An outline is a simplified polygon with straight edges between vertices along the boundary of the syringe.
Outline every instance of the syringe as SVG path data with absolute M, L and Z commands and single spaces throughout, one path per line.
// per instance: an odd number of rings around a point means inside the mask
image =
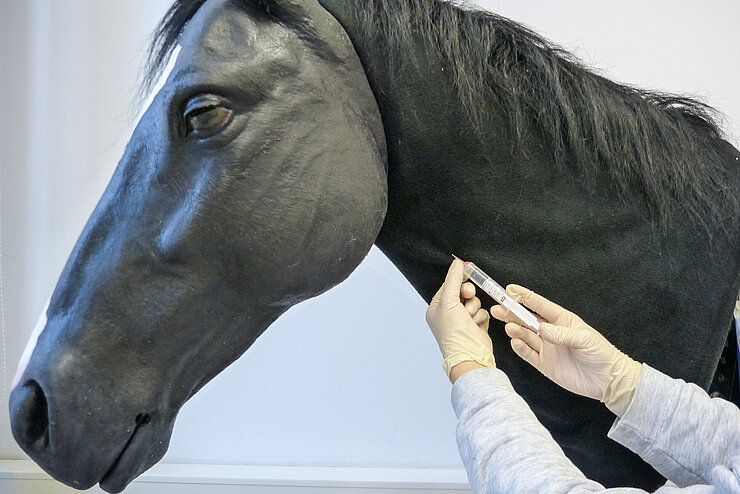
M 506 293 L 505 289 L 472 262 L 464 261 L 464 274 L 480 288 L 500 304 L 509 310 L 521 320 L 525 324 L 539 333 L 540 328 L 540 324 L 536 317 L 508 294 Z M 457 257 L 453 255 L 457 260 Z

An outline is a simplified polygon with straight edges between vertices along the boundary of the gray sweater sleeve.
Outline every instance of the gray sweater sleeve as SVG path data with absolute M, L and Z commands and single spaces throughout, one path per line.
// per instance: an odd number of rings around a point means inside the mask
M 712 399 L 699 387 L 679 379 L 673 379 L 644 364 L 643 369 L 633 400 L 622 418 L 616 420 L 608 436 L 638 454 L 664 476 L 679 486 L 698 484 L 711 484 L 719 481 L 717 475 L 734 477 L 737 486 L 740 481 L 740 410 L 731 403 L 721 399 Z
M 606 489 L 599 483 L 589 480 L 567 458 L 548 432 L 538 421 L 526 403 L 513 389 L 505 374 L 496 368 L 484 368 L 466 373 L 453 385 L 452 404 L 458 418 L 457 439 L 460 455 L 467 472 L 474 493 L 565 493 L 600 492 L 632 494 L 645 492 L 634 488 L 618 488 Z M 740 451 L 736 448 L 733 453 L 727 450 L 725 460 L 708 467 L 705 478 L 696 477 L 679 485 L 697 484 L 684 488 L 663 486 L 658 492 L 662 494 L 683 493 L 740 493 Z M 610 434 L 614 439 L 623 440 L 628 447 L 638 443 L 637 452 L 646 451 L 649 457 L 642 456 L 657 468 L 653 462 L 672 452 L 673 448 L 658 445 L 649 431 L 654 430 L 651 426 L 641 427 L 650 421 L 649 417 L 639 417 L 638 401 L 634 399 L 624 418 L 616 423 Z M 684 443 L 693 445 L 684 454 L 694 456 L 702 455 L 696 444 L 707 438 L 694 435 L 694 440 L 683 438 Z M 651 384 L 642 378 L 635 396 L 642 395 Z M 725 440 L 735 442 L 738 429 L 735 423 L 735 428 Z M 656 396 L 671 393 L 672 389 L 647 392 Z M 702 443 L 702 448 L 713 447 L 713 439 Z M 663 420 L 660 424 L 664 431 L 667 421 Z M 670 442 L 671 436 L 659 435 Z M 701 430 L 713 430 L 708 425 Z M 697 421 L 703 416 L 696 413 Z M 683 471 L 687 462 L 682 462 Z M 667 470 L 658 470 L 667 475 Z

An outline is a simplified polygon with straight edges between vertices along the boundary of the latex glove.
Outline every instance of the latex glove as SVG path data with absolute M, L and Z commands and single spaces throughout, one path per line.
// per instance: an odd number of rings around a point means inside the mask
M 445 281 L 432 300 L 426 314 L 426 320 L 436 339 L 444 359 L 443 368 L 452 382 L 456 381 L 451 374 L 454 367 L 464 362 L 475 362 L 480 366 L 495 367 L 495 362 L 492 351 L 493 347 L 488 331 L 490 317 L 487 311 L 481 308 L 481 302 L 475 295 L 475 287 L 470 283 L 464 283 L 463 262 L 455 259 L 449 268 Z
M 508 323 L 505 327 L 507 335 L 511 337 L 511 346 L 516 353 L 561 387 L 580 395 L 600 400 L 614 413 L 621 417 L 626 411 L 632 400 L 643 366 L 621 352 L 604 337 L 575 314 L 524 287 L 509 284 L 506 291 L 536 313 L 541 322 L 539 334 L 523 325 L 519 319 L 502 306 L 493 306 L 490 314 L 495 318 Z

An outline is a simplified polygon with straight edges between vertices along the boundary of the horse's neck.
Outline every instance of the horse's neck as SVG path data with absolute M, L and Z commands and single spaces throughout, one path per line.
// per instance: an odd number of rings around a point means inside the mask
M 451 72 L 442 60 L 419 39 L 415 48 L 389 66 L 387 46 L 371 46 L 360 34 L 351 10 L 357 3 L 335 0 L 320 0 L 347 30 L 365 67 L 380 108 L 387 137 L 389 164 L 389 200 L 387 216 L 376 243 L 406 276 L 425 299 L 430 300 L 441 278 L 440 268 L 449 264 L 452 254 L 469 257 L 483 266 L 495 266 L 498 271 L 504 269 L 500 249 L 510 247 L 520 254 L 523 236 L 511 237 L 512 226 L 529 220 L 520 196 L 540 193 L 545 183 L 567 179 L 567 174 L 553 175 L 550 160 L 534 137 L 526 164 L 522 155 L 514 155 L 503 115 L 494 109 L 487 111 L 482 133 L 476 130 L 454 87 Z M 527 201 L 528 207 L 539 201 Z M 517 271 L 516 262 L 509 269 Z
M 386 219 L 376 243 L 428 302 L 441 283 L 452 254 L 472 260 L 502 284 L 518 282 L 554 299 L 583 317 L 628 355 L 672 375 L 708 386 L 726 335 L 727 321 L 740 283 L 737 250 L 725 249 L 726 258 L 710 256 L 705 234 L 677 216 L 664 237 L 653 232 L 648 210 L 636 200 L 625 205 L 607 176 L 595 177 L 595 185 L 588 188 L 568 156 L 556 164 L 553 150 L 532 126 L 526 140 L 514 151 L 504 116 L 493 103 L 480 112 L 487 118 L 476 133 L 443 62 L 419 44 L 402 59 L 403 67 L 388 67 L 382 46 L 365 46 L 351 24 L 353 17 L 343 10 L 359 3 L 348 0 L 321 0 L 346 28 L 365 66 L 383 117 L 389 156 L 389 201 Z M 592 438 L 603 436 L 613 418 L 599 408 L 573 407 L 572 398 L 537 380 L 541 377 L 512 353 L 505 333 L 493 321 L 491 333 L 498 363 L 567 451 L 584 451 L 583 438 L 588 436 L 587 446 L 605 454 L 597 459 L 579 458 L 579 466 L 592 477 L 609 469 L 616 479 L 628 472 L 631 478 L 647 479 L 654 475 L 604 442 L 596 444 Z M 692 287 L 716 287 L 713 297 L 692 297 Z M 482 294 L 483 306 L 490 307 L 492 301 Z
M 664 240 L 652 230 L 649 210 L 636 200 L 627 207 L 607 176 L 595 177 L 596 187 L 587 187 L 577 166 L 566 158 L 557 164 L 553 150 L 533 126 L 515 152 L 505 115 L 493 102 L 481 112 L 485 117 L 477 132 L 453 84 L 452 74 L 442 59 L 421 40 L 389 66 L 388 49 L 380 39 L 375 46 L 362 36 L 353 10 L 360 3 L 346 0 L 320 0 L 346 29 L 363 63 L 383 117 L 389 156 L 389 200 L 387 217 L 376 243 L 426 299 L 431 299 L 453 254 L 469 258 L 492 270 L 503 281 L 529 282 L 527 275 L 567 292 L 567 286 L 575 287 L 588 272 L 588 265 L 609 262 L 617 276 L 620 263 L 634 262 L 636 238 L 640 238 L 639 251 L 660 256 L 666 244 L 672 255 L 661 255 L 667 268 L 690 258 L 706 248 L 702 233 L 677 216 Z M 704 253 L 699 255 L 707 265 L 713 265 Z M 607 250 L 611 258 L 599 258 Z

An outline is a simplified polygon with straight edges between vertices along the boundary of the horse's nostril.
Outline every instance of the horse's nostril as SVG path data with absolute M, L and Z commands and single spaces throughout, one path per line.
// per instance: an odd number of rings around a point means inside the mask
M 137 426 L 141 426 L 146 424 L 150 422 L 150 417 L 148 414 L 140 413 L 136 416 L 135 422 L 136 421 Z
M 15 415 L 17 422 L 14 426 L 14 431 L 16 434 L 16 439 L 26 447 L 38 451 L 44 449 L 48 446 L 49 442 L 48 425 L 49 427 L 48 408 L 47 401 L 44 393 L 39 384 L 35 381 L 29 381 L 20 389 L 21 395 L 16 402 L 19 404 Z

